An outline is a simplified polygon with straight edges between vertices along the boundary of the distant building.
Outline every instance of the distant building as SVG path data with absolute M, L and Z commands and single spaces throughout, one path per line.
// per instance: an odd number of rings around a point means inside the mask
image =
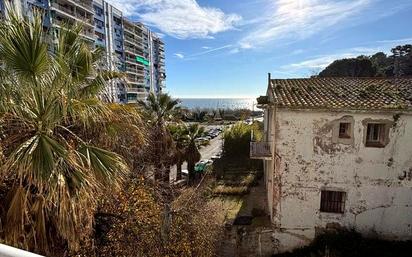
M 251 158 L 264 160 L 265 181 L 271 220 L 275 231 L 273 237 L 278 253 L 309 244 L 316 235 L 326 229 L 343 227 L 355 229 L 366 236 L 377 236 L 385 239 L 400 240 L 412 240 L 412 79 L 348 78 L 271 79 L 270 75 L 266 96 L 258 97 L 258 103 L 265 111 L 264 130 L 265 134 L 263 142 L 251 142 Z
M 44 15 L 44 28 L 58 31 L 62 24 L 69 24 L 80 23 L 83 27 L 82 35 L 92 46 L 104 48 L 106 53 L 104 68 L 114 71 L 125 72 L 128 77 L 123 81 L 115 80 L 110 83 L 104 94 L 105 100 L 113 102 L 132 103 L 138 100 L 144 100 L 150 92 L 158 93 L 162 91 L 166 75 L 165 70 L 164 43 L 157 35 L 141 23 L 131 21 L 125 18 L 121 11 L 112 6 L 109 2 L 102 0 L 16 0 L 11 2 L 16 6 L 31 15 L 35 9 L 40 10 Z M 5 14 L 5 0 L 0 0 L 0 14 Z

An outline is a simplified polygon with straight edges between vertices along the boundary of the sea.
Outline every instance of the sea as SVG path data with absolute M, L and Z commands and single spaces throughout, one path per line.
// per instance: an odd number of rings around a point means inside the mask
M 243 109 L 256 110 L 256 106 L 254 106 L 256 103 L 256 98 L 180 98 L 181 102 L 181 106 L 192 110 L 195 109 L 231 109 L 235 110 L 236 109 Z

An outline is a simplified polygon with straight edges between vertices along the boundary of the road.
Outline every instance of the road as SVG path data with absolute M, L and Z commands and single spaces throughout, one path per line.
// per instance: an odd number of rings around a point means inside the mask
M 218 153 L 219 153 L 222 147 L 222 142 L 221 135 L 219 135 L 219 136 L 211 140 L 210 141 L 209 145 L 206 146 L 199 149 L 199 151 L 201 155 L 201 159 L 212 159 L 210 158 Z M 187 168 L 187 163 L 185 162 L 182 166 L 182 170 L 188 169 Z
M 211 157 L 215 155 L 221 151 L 222 145 L 222 139 L 221 134 L 215 138 L 211 140 L 210 139 L 209 145 L 203 147 L 199 149 L 199 151 L 201 155 L 201 159 L 211 159 Z M 176 166 L 173 166 L 170 173 L 170 180 L 175 182 L 176 178 Z M 187 162 L 183 162 L 185 163 L 182 166 L 182 170 L 187 170 Z M 207 126 L 207 129 L 210 129 L 218 126 Z

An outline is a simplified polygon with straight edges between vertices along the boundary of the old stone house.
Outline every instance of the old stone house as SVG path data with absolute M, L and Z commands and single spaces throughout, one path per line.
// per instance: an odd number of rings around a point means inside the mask
M 320 232 L 329 227 L 340 227 L 353 228 L 365 235 L 397 240 L 412 240 L 412 79 L 348 78 L 271 79 L 269 75 L 267 94 L 258 98 L 258 105 L 265 110 L 264 130 L 265 134 L 263 141 L 251 143 L 251 158 L 264 159 L 264 167 L 270 217 L 275 231 L 273 235 L 277 251 L 281 252 L 308 244 Z

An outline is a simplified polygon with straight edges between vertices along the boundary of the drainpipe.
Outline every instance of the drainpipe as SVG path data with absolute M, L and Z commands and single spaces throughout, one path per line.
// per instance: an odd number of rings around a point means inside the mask
M 16 248 L 7 245 L 1 244 L 0 245 L 0 256 L 5 257 L 44 257 L 44 256 L 36 254 L 26 251 Z

